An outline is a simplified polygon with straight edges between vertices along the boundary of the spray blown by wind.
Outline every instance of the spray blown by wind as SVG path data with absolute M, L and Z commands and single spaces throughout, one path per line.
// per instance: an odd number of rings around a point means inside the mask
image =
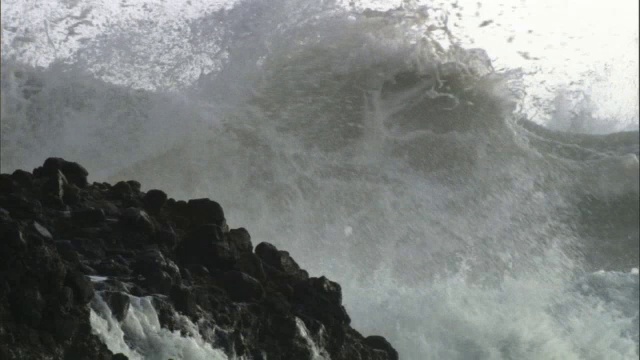
M 67 12 L 91 22 L 100 31 L 54 54 L 55 62 L 36 69 L 32 57 L 43 39 L 35 35 L 31 47 L 10 43 L 14 51 L 2 58 L 2 171 L 38 165 L 46 156 L 60 156 L 81 162 L 102 180 L 137 178 L 148 188 L 158 187 L 184 198 L 207 196 L 221 202 L 233 226 L 246 226 L 254 238 L 288 248 L 304 267 L 343 283 L 344 301 L 357 329 L 389 337 L 404 359 L 568 359 L 633 358 L 638 356 L 638 274 L 628 270 L 638 267 L 638 127 L 597 112 L 597 93 L 573 111 L 557 96 L 534 102 L 526 68 L 496 70 L 486 50 L 462 47 L 440 9 L 414 4 L 383 11 L 330 1 L 239 1 L 226 9 L 184 13 L 176 17 L 149 16 L 169 11 L 155 3 L 112 24 L 100 25 L 101 15 L 114 10 L 93 2 L 66 3 Z M 49 41 L 61 49 L 51 25 L 47 25 Z M 600 135 L 560 131 L 591 128 Z M 3 51 L 9 35 L 3 30 Z M 591 124 L 571 128 L 560 124 Z

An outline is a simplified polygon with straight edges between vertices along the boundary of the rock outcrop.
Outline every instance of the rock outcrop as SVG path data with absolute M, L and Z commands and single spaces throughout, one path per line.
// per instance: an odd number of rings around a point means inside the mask
M 89 317 L 91 302 L 97 291 L 110 308 L 115 319 L 123 321 L 129 309 L 129 295 L 153 297 L 163 326 L 171 330 L 181 330 L 171 314 L 180 313 L 197 323 L 203 333 L 215 329 L 213 343 L 230 355 L 252 359 L 310 359 L 318 354 L 335 359 L 398 359 L 397 351 L 381 336 L 364 337 L 350 326 L 350 319 L 343 305 L 340 285 L 324 277 L 310 277 L 288 253 L 264 241 L 254 248 L 248 231 L 244 229 L 229 229 L 221 205 L 209 199 L 176 201 L 160 190 L 141 191 L 140 182 L 88 183 L 88 171 L 81 165 L 52 157 L 31 173 L 22 170 L 0 175 L 0 359 L 125 359 L 122 354 L 113 354 L 92 331 Z M 92 282 L 88 276 L 106 276 L 106 281 Z

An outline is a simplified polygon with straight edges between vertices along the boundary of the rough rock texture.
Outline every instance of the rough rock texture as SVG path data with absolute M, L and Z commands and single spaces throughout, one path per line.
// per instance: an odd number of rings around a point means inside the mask
M 97 337 L 91 334 L 88 308 L 97 290 L 120 322 L 126 317 L 130 305 L 127 293 L 137 296 L 152 296 L 163 326 L 178 331 L 174 315 L 176 311 L 196 321 L 209 339 L 228 353 L 251 359 L 311 359 L 313 351 L 308 340 L 302 337 L 300 329 L 304 327 L 312 341 L 333 359 L 398 359 L 397 351 L 381 336 L 364 337 L 350 326 L 350 319 L 342 303 L 341 286 L 324 277 L 310 277 L 287 252 L 265 242 L 253 247 L 249 232 L 243 228 L 228 230 L 222 206 L 209 199 L 176 201 L 160 190 L 141 191 L 140 182 L 88 183 L 86 169 L 79 164 L 52 157 L 31 173 L 22 170 L 0 175 L 0 359 L 127 359 L 121 354 L 113 355 Z M 92 284 L 87 275 L 108 276 L 106 281 Z

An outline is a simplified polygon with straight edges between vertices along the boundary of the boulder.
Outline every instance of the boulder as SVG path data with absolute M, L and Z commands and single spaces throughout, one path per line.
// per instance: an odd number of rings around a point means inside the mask
M 71 288 L 76 296 L 76 301 L 81 304 L 87 304 L 93 298 L 94 294 L 94 290 L 93 285 L 89 279 L 80 271 L 75 270 L 67 273 L 65 284 Z
M 0 194 L 9 194 L 13 193 L 17 191 L 19 187 L 18 186 L 9 174 L 1 174 L 0 177 Z
M 341 304 L 342 302 L 341 286 L 337 283 L 330 280 L 323 276 L 317 278 L 310 278 L 308 283 L 312 289 L 323 297 L 327 299 L 334 304 Z
M 126 199 L 131 197 L 133 193 L 133 190 L 128 182 L 122 181 L 121 181 L 113 185 L 109 190 L 109 194 L 111 198 L 118 199 Z
M 40 217 L 42 212 L 42 203 L 38 200 L 15 192 L 4 197 L 0 197 L 0 206 L 9 211 L 11 217 L 15 219 L 36 219 Z
M 27 243 L 24 238 L 22 233 L 17 225 L 7 225 L 0 228 L 0 248 L 2 251 L 3 256 L 7 256 L 10 254 L 15 254 L 27 248 Z
M 67 183 L 63 186 L 63 190 L 64 194 L 63 193 L 62 201 L 67 205 L 77 205 L 81 198 L 80 194 L 81 194 L 80 190 L 76 185 Z
M 159 250 L 155 249 L 151 249 L 139 255 L 133 267 L 134 271 L 145 278 L 144 285 L 152 292 L 157 292 L 163 294 L 168 294 L 172 287 L 181 283 L 181 275 L 178 266 L 170 260 L 165 258 Z
M 53 240 L 53 237 L 51 233 L 44 226 L 40 224 L 36 221 L 31 222 L 31 228 L 34 233 L 38 236 L 46 240 L 51 241 Z
M 117 291 L 106 291 L 101 294 L 104 301 L 106 302 L 110 309 L 113 317 L 120 322 L 124 320 L 128 312 L 130 304 L 130 300 L 129 296 L 121 292 Z
M 274 245 L 264 242 L 256 246 L 255 252 L 265 264 L 267 264 L 279 270 L 291 275 L 304 279 L 308 278 L 306 271 L 302 270 L 299 266 L 287 251 L 279 251 Z
M 133 192 L 139 193 L 141 190 L 141 183 L 135 180 L 129 180 L 125 182 L 128 184 Z
M 11 217 L 9 211 L 5 209 L 0 207 L 0 222 L 9 222 L 11 221 Z
M 247 274 L 237 271 L 230 271 L 224 274 L 223 281 L 224 287 L 232 301 L 245 302 L 256 301 L 261 299 L 264 295 L 264 290 L 259 281 Z
M 149 215 L 143 210 L 134 207 L 130 207 L 122 211 L 120 218 L 120 223 L 127 228 L 136 231 L 147 233 L 152 233 L 155 231 L 156 227 L 153 221 Z
M 387 354 L 387 360 L 398 360 L 399 358 L 397 351 L 393 348 L 391 344 L 382 336 L 373 335 L 365 338 L 364 343 L 368 345 L 372 348 L 381 350 Z
M 173 228 L 169 227 L 169 228 L 161 230 L 155 233 L 154 238 L 154 242 L 160 246 L 167 249 L 171 251 L 174 250 L 178 243 L 178 237 Z
M 79 328 L 82 320 L 72 314 L 68 314 L 57 312 L 53 316 L 52 322 L 53 328 L 53 333 L 56 338 L 61 341 L 68 341 L 75 335 Z
M 60 170 L 56 170 L 54 173 L 48 176 L 47 180 L 43 183 L 42 188 L 43 194 L 49 195 L 51 198 L 59 201 L 63 201 L 65 185 L 67 185 L 68 181 L 64 175 Z
M 58 295 L 58 300 L 57 302 L 61 310 L 65 312 L 68 312 L 72 310 L 75 302 L 75 298 L 73 290 L 67 286 L 63 286 Z
M 219 243 L 224 241 L 224 234 L 222 231 L 221 227 L 215 224 L 204 224 L 199 226 L 192 229 L 187 235 L 185 239 L 185 243 L 200 247 L 204 247 L 212 243 Z
M 59 240 L 54 242 L 57 251 L 64 260 L 76 263 L 79 259 L 78 253 L 71 242 L 72 241 L 66 240 Z
M 223 229 L 226 224 L 224 213 L 222 208 L 219 203 L 205 198 L 193 199 L 188 201 L 187 205 L 186 212 L 191 222 L 192 226 L 194 226 L 211 223 L 219 226 Z
M 88 171 L 82 166 L 74 162 L 70 162 L 60 158 L 49 158 L 44 162 L 43 166 L 34 170 L 34 176 L 39 177 L 45 177 L 54 176 L 59 170 L 69 182 L 81 188 L 85 187 L 88 183 L 87 179 L 88 175 Z
M 12 178 L 16 185 L 17 184 L 23 187 L 27 188 L 31 188 L 33 185 L 33 178 L 32 174 L 26 171 L 17 169 L 11 175 L 11 180 Z
M 174 286 L 171 291 L 170 296 L 176 310 L 185 315 L 192 317 L 196 316 L 198 307 L 195 296 L 190 288 L 180 285 L 182 286 Z
M 12 315 L 19 320 L 23 321 L 31 326 L 39 326 L 43 316 L 43 311 L 46 304 L 46 300 L 43 296 L 39 288 L 31 284 L 19 288 L 11 294 Z
M 227 238 L 230 244 L 237 252 L 242 253 L 251 253 L 253 250 L 253 246 L 251 241 L 251 237 L 248 231 L 245 228 L 231 229 L 227 234 Z
M 98 273 L 105 276 L 128 276 L 133 272 L 127 264 L 123 264 L 113 259 L 110 258 L 102 260 L 94 265 L 93 266 Z
M 72 212 L 72 218 L 77 225 L 82 227 L 99 225 L 105 222 L 106 218 L 104 210 L 97 208 L 89 207 L 83 209 L 77 210 Z
M 259 257 L 253 253 L 249 253 L 247 254 L 242 254 L 235 263 L 235 269 L 243 272 L 248 274 L 262 282 L 266 280 L 266 274 L 264 269 L 263 264 Z
M 342 298 L 340 285 L 327 279 L 323 276 L 319 278 L 311 278 L 306 281 L 301 281 L 295 284 L 294 289 L 293 301 L 297 304 L 301 305 L 307 315 L 320 321 L 330 330 L 340 329 L 345 326 L 350 324 L 350 318 L 341 304 Z
M 211 269 L 228 269 L 235 261 L 237 254 L 229 244 L 220 226 L 216 224 L 203 224 L 191 230 L 181 243 L 177 251 L 179 257 L 184 264 L 201 264 L 206 266 Z
M 163 207 L 167 200 L 167 196 L 165 192 L 160 190 L 154 189 L 148 191 L 144 196 L 142 200 L 144 205 L 147 210 L 153 213 L 157 212 Z

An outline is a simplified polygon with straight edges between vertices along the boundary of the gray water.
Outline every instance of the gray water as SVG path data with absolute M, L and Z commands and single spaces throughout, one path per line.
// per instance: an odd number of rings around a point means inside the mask
M 175 198 L 211 197 L 222 204 L 231 227 L 247 227 L 256 243 L 266 240 L 290 251 L 296 260 L 316 276 L 324 275 L 342 284 L 345 305 L 359 332 L 387 336 L 404 359 L 629 359 L 638 357 L 638 130 L 597 135 L 565 132 L 540 125 L 521 107 L 527 92 L 522 70 L 494 70 L 487 54 L 482 50 L 440 45 L 456 39 L 444 30 L 426 29 L 432 20 L 424 8 L 379 12 L 348 9 L 329 2 L 281 1 L 246 1 L 220 12 L 205 13 L 182 21 L 152 19 L 137 27 L 113 27 L 81 45 L 73 55 L 40 69 L 29 65 L 29 56 L 2 57 L 2 172 L 38 166 L 48 156 L 61 156 L 85 165 L 94 181 L 140 180 L 144 189 L 161 188 Z M 592 113 L 579 112 L 566 121 L 574 124 L 597 121 Z M 161 48 L 159 39 L 182 46 Z

